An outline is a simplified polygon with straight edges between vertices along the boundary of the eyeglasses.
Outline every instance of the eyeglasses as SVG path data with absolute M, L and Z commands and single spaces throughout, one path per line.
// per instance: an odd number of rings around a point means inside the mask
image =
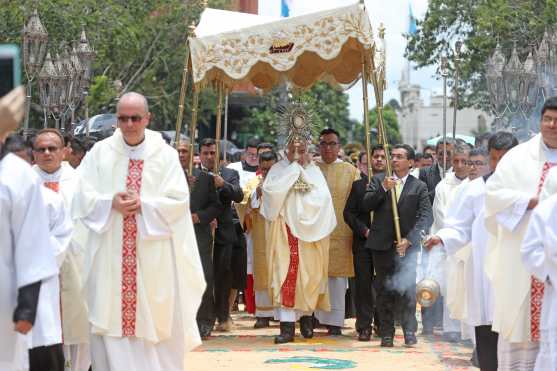
M 545 114 L 542 118 L 542 121 L 547 124 L 550 123 L 557 124 L 557 117 L 553 117 L 546 115 Z
M 487 163 L 482 161 L 476 160 L 478 161 L 467 161 L 466 164 L 468 166 L 473 166 L 478 167 L 487 165 L 485 164 Z
M 318 144 L 322 147 L 333 147 L 339 144 L 337 143 L 339 142 L 327 142 L 323 141 Z
M 139 115 L 134 115 L 130 116 L 124 115 L 120 115 L 122 116 L 118 116 L 117 119 L 119 123 L 127 123 L 131 118 L 131 120 L 133 123 L 137 123 L 141 121 L 144 117 Z
M 32 149 L 36 152 L 44 154 L 45 153 L 48 151 L 49 153 L 53 153 L 57 152 L 60 148 L 55 146 L 50 146 L 46 147 L 39 147 Z

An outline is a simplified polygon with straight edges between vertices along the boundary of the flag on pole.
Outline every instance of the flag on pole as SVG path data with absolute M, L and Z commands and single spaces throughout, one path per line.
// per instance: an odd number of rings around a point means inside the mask
M 416 18 L 414 17 L 410 1 L 409 4 L 409 27 L 408 31 L 411 36 L 417 32 Z
M 281 0 L 281 16 L 284 17 L 289 17 L 292 6 L 293 0 Z

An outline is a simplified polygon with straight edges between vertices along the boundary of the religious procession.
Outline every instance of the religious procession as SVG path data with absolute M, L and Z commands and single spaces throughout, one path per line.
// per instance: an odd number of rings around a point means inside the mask
M 334 369 L 405 370 L 557 371 L 557 232 L 557 40 L 555 3 L 548 1 L 477 2 L 476 9 L 463 11 L 452 1 L 437 2 L 329 0 L 320 4 L 305 0 L 128 1 L 100 0 L 95 5 L 53 0 L 23 2 L 0 11 L 0 113 L 0 371 L 161 371 Z

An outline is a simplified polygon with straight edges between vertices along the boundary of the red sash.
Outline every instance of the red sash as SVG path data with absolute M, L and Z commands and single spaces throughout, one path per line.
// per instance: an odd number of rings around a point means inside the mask
M 122 306 L 122 336 L 135 336 L 136 315 L 137 301 L 137 254 L 136 250 L 137 244 L 137 225 L 135 215 L 124 217 L 123 226 L 122 265 L 121 308 Z M 126 181 L 126 186 L 128 191 L 134 191 L 139 194 L 140 193 L 143 165 L 143 160 L 135 160 L 129 159 L 128 174 Z

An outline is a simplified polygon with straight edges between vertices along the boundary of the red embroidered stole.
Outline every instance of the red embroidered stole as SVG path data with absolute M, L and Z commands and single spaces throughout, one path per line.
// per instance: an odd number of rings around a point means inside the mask
M 135 215 L 124 217 L 123 224 L 122 264 L 122 279 L 121 294 L 122 316 L 122 336 L 135 336 L 136 315 L 137 301 L 137 254 L 136 250 L 137 244 L 137 225 Z M 137 160 L 129 159 L 128 172 L 126 183 L 126 187 L 128 191 L 133 191 L 139 194 L 140 193 L 143 165 L 143 160 Z
M 57 181 L 53 181 L 55 182 L 45 182 L 43 183 L 45 187 L 46 187 L 57 193 L 59 192 L 59 182 Z
M 287 234 L 290 253 L 290 259 L 288 271 L 286 278 L 282 285 L 281 290 L 282 306 L 292 308 L 295 304 L 295 299 L 297 276 L 299 264 L 298 243 L 298 239 L 294 236 L 292 234 L 287 224 L 286 226 Z
M 531 321 L 530 325 L 532 341 L 540 341 L 540 327 L 541 313 L 544 291 L 544 282 L 541 281 L 532 276 L 531 279 L 531 290 L 530 307 Z M 543 167 L 542 174 L 538 186 L 537 194 L 539 195 L 541 191 L 547 175 L 550 169 L 557 164 L 546 162 Z

